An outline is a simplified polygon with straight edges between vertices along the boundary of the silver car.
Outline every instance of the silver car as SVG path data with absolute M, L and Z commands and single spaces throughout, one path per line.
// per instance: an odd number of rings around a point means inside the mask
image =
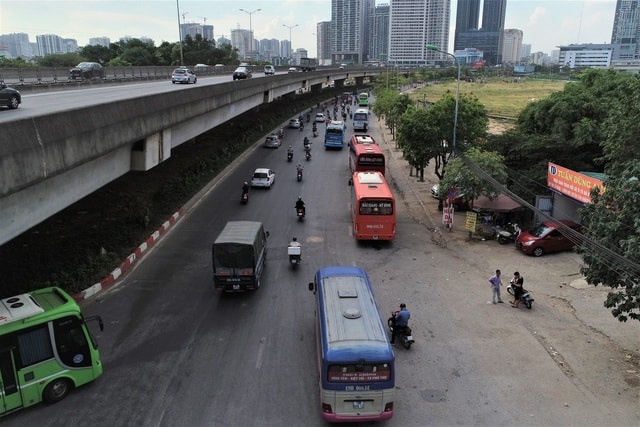
M 251 187 L 261 187 L 265 188 L 270 189 L 273 184 L 275 180 L 275 173 L 271 170 L 267 168 L 259 168 L 255 170 L 255 171 L 251 179 Z
M 173 70 L 171 80 L 173 84 L 178 83 L 185 84 L 194 83 L 194 85 L 197 81 L 197 77 L 190 69 L 184 68 L 177 68 Z

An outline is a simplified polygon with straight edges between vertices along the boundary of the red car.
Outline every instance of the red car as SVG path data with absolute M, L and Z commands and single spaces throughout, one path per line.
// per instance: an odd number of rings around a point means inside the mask
M 546 253 L 550 253 L 571 250 L 576 244 L 573 240 L 560 232 L 558 223 L 554 221 L 546 221 L 531 230 L 521 232 L 515 242 L 516 248 L 527 254 L 533 255 L 537 257 Z M 572 221 L 563 219 L 558 222 L 574 230 L 579 230 L 580 225 Z

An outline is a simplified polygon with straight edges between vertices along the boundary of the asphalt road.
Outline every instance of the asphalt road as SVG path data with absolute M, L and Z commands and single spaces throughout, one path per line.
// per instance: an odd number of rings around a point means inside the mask
M 53 406 L 39 405 L 2 419 L 3 426 L 321 426 L 315 354 L 313 296 L 306 287 L 318 267 L 337 264 L 362 266 L 369 272 L 383 317 L 402 301 L 410 308 L 416 344 L 409 350 L 396 348 L 397 385 L 394 417 L 387 426 L 504 425 L 638 426 L 638 385 L 627 381 L 619 348 L 609 338 L 578 319 L 565 300 L 541 285 L 538 278 L 543 276 L 551 284 L 563 280 L 564 270 L 554 268 L 575 262 L 570 253 L 542 259 L 514 258 L 514 250 L 491 241 L 472 245 L 449 237 L 446 249 L 433 243 L 426 218 L 414 219 L 424 202 L 416 199 L 396 159 L 389 163 L 398 199 L 398 235 L 392 244 L 357 244 L 350 234 L 347 150 L 326 152 L 307 126 L 304 132 L 288 130 L 282 147 L 276 150 L 257 149 L 197 198 L 182 220 L 115 288 L 82 306 L 87 315 L 100 314 L 105 321 L 104 333 L 97 332 L 105 369 L 102 377 Z M 251 294 L 221 295 L 212 290 L 211 244 L 227 220 L 262 220 L 270 234 L 267 267 L 261 290 Z M 487 279 L 496 267 L 508 272 L 515 263 L 530 282 L 536 299 L 533 310 L 514 310 L 507 304 L 485 304 L 490 295 Z M 271 167 L 277 174 L 272 190 L 251 190 L 249 205 L 239 205 L 240 187 L 256 167 Z M 303 243 L 303 262 L 296 272 L 289 270 L 285 245 L 294 234 Z M 293 205 L 299 194 L 306 200 L 308 216 L 303 223 L 296 221 Z M 303 162 L 302 138 L 306 133 L 313 140 L 313 161 Z M 300 160 L 305 168 L 303 182 L 295 182 L 295 164 Z M 294 162 L 286 163 L 286 147 L 291 142 L 296 148 Z M 383 141 L 377 125 L 368 132 Z M 385 149 L 392 154 L 394 145 L 385 143 Z

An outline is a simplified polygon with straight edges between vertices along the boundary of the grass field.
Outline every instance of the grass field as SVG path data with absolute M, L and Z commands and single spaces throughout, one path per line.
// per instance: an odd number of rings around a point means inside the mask
M 506 79 L 487 80 L 483 83 L 460 81 L 460 94 L 468 94 L 478 99 L 486 108 L 489 116 L 511 120 L 515 120 L 517 116 L 526 106 L 530 101 L 547 98 L 551 93 L 563 90 L 567 82 L 562 81 L 531 80 L 523 78 L 516 83 Z M 456 91 L 456 81 L 447 81 L 415 89 L 410 95 L 412 99 L 423 101 L 426 94 L 426 100 L 430 102 L 436 102 L 448 91 L 455 95 Z

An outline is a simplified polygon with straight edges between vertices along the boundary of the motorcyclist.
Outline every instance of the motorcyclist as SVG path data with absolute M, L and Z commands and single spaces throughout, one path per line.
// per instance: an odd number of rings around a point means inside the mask
M 394 320 L 393 325 L 393 331 L 392 336 L 390 342 L 393 346 L 396 336 L 405 331 L 408 326 L 408 324 L 410 317 L 410 313 L 407 309 L 405 303 L 400 303 L 400 310 L 394 311 L 392 316 Z
M 310 114 L 311 113 L 307 113 L 306 117 L 306 121 L 309 122 L 310 122 L 311 117 Z
M 306 213 L 306 209 L 304 201 L 303 201 L 301 196 L 299 196 L 297 200 L 295 205 L 296 211 L 298 210 L 302 210 L 303 214 Z M 302 167 L 301 165 L 300 165 L 298 165 L 301 171 Z
M 296 237 L 294 235 L 291 242 L 289 242 L 288 246 L 291 247 L 301 247 L 301 244 L 298 242 Z
M 313 132 L 317 132 L 317 126 L 316 122 L 313 122 L 312 126 L 312 130 Z
M 518 308 L 521 296 L 524 293 L 523 288 L 524 279 L 518 271 L 514 272 L 514 277 L 509 281 L 512 286 L 514 291 L 514 301 L 511 302 L 511 304 L 514 308 Z
M 242 193 L 243 195 L 248 193 L 249 191 L 249 186 L 248 182 L 245 181 L 243 184 L 242 189 Z
M 296 167 L 296 170 L 298 174 L 302 174 L 303 170 L 303 167 L 299 162 Z
M 303 140 L 303 144 L 305 147 L 305 149 L 308 145 L 309 147 L 310 142 L 307 136 L 305 136 Z
M 292 156 L 293 154 L 293 148 L 290 144 L 287 149 L 287 154 Z

